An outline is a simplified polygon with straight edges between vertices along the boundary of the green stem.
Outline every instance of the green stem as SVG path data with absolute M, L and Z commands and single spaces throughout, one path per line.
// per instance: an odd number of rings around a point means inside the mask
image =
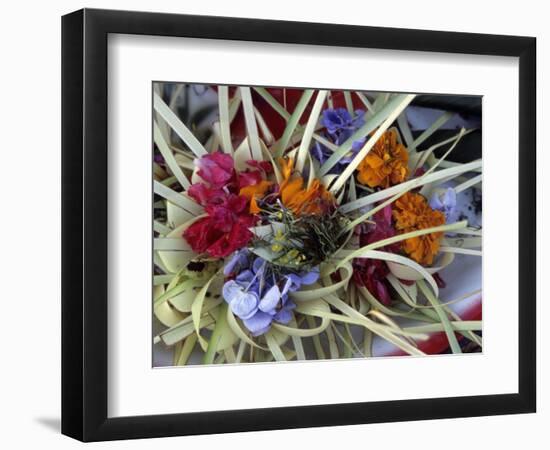
M 203 358 L 203 364 L 212 364 L 214 360 L 216 354 L 216 350 L 221 337 L 221 333 L 227 325 L 226 321 L 227 319 L 227 303 L 223 302 L 219 307 L 218 316 L 215 327 L 208 344 L 207 350 Z

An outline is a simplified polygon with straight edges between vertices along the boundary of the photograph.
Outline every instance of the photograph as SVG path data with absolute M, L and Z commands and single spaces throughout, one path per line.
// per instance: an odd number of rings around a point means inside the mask
M 280 362 L 304 362 L 341 359 L 472 354 L 482 353 L 482 222 L 482 96 L 395 92 L 298 87 L 242 86 L 176 81 L 152 81 L 152 181 L 152 367 L 163 367 Z
M 550 315 L 549 288 L 544 275 L 550 268 L 550 239 L 544 223 L 550 224 L 550 180 L 543 172 L 550 159 L 541 112 L 550 108 L 550 65 L 550 26 L 541 1 L 527 0 L 497 8 L 488 1 L 445 5 L 435 0 L 349 3 L 280 1 L 273 4 L 245 0 L 194 2 L 128 0 L 6 2 L 2 11 L 3 165 L 4 311 L 2 326 L 3 359 L 0 449 L 92 449 L 335 450 L 358 446 L 380 450 L 544 449 L 550 421 L 550 390 L 543 387 L 550 374 L 550 329 L 543 320 Z

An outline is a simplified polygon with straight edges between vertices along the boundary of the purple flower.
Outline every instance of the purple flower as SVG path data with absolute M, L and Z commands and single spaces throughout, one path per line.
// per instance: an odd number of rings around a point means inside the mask
M 302 285 L 309 285 L 314 283 L 318 280 L 320 275 L 318 266 L 309 272 L 302 272 L 298 274 L 293 273 L 286 275 L 286 281 L 285 288 L 286 288 L 285 292 L 294 292 L 300 289 Z
M 365 111 L 356 109 L 354 118 L 345 108 L 339 108 L 337 109 L 327 109 L 323 111 L 323 116 L 320 123 L 326 127 L 326 132 L 325 137 L 331 141 L 336 145 L 340 145 L 350 138 L 354 132 L 365 124 L 365 118 L 364 120 Z M 344 169 L 353 159 L 364 144 L 366 138 L 352 142 L 352 149 L 337 162 L 328 173 L 337 174 L 341 173 Z M 321 165 L 331 156 L 333 152 L 325 146 L 317 141 L 310 151 L 313 157 L 318 160 Z
M 364 137 L 352 143 L 352 149 L 353 157 L 349 158 L 347 161 L 347 163 L 351 162 L 351 161 L 355 155 L 356 154 L 359 152 L 364 145 L 366 141 L 366 137 Z
M 364 125 L 365 121 L 364 119 L 365 111 L 361 110 L 355 110 L 355 117 L 352 117 L 348 110 L 344 108 L 338 108 L 336 109 L 327 109 L 323 111 L 323 116 L 321 122 L 326 128 L 329 135 L 336 139 L 335 144 L 339 145 L 349 138 L 354 131 Z
M 271 324 L 273 320 L 273 316 L 258 310 L 254 316 L 248 319 L 244 319 L 243 322 L 246 327 L 251 333 L 254 336 L 258 336 L 263 334 L 267 332 L 271 328 Z
M 229 276 L 233 273 L 239 273 L 243 268 L 248 266 L 249 258 L 249 252 L 246 248 L 235 252 L 232 257 L 224 267 L 223 272 L 225 276 Z
M 456 191 L 452 188 L 448 188 L 445 190 L 438 190 L 433 193 L 430 199 L 429 204 L 432 209 L 441 211 L 445 214 L 446 222 L 449 223 L 455 222 L 457 220 L 458 212 L 456 208 L 457 201 L 456 200 Z
M 273 321 L 286 325 L 292 318 L 292 311 L 296 306 L 289 298 L 289 293 L 298 290 L 303 285 L 311 284 L 317 281 L 319 277 L 319 272 L 317 268 L 309 272 L 291 273 L 277 277 L 266 260 L 258 257 L 253 259 L 248 251 L 236 253 L 225 266 L 224 274 L 236 274 L 235 279 L 227 280 L 222 289 L 223 298 L 228 304 L 233 314 L 242 319 L 243 323 L 253 336 L 258 336 L 267 332 L 271 327 Z
M 230 280 L 224 284 L 222 291 L 223 297 L 228 303 L 233 313 L 242 319 L 247 319 L 253 316 L 257 312 L 259 301 L 258 295 L 254 292 L 245 290 L 243 286 L 234 280 Z

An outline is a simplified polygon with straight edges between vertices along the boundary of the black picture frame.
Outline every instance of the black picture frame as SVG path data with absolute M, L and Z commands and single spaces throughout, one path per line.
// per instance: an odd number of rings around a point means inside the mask
M 91 441 L 341 425 L 535 412 L 536 402 L 536 139 L 536 38 L 527 37 L 432 31 L 232 18 L 84 9 L 62 17 L 62 433 L 83 441 Z M 108 385 L 107 376 L 107 236 L 107 38 L 110 33 L 200 38 L 436 52 L 519 57 L 519 293 L 519 380 L 518 393 L 475 396 L 274 408 L 109 418 L 107 414 Z

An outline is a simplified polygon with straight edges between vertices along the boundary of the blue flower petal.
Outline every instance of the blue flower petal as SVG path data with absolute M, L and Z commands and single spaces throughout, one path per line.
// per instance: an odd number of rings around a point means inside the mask
M 435 210 L 442 210 L 444 206 L 438 194 L 439 193 L 434 193 L 431 197 L 429 203 L 430 207 Z
M 249 251 L 246 249 L 240 250 L 234 253 L 232 257 L 226 264 L 223 270 L 224 275 L 227 276 L 235 272 L 240 272 L 242 268 L 248 266 L 248 257 Z
M 329 150 L 318 142 L 315 143 L 315 144 L 310 150 L 311 155 L 322 165 L 327 160 L 329 156 L 328 154 Z
M 364 145 L 366 141 L 366 138 L 363 138 L 359 140 L 353 142 L 352 145 L 353 156 L 355 156 L 355 154 L 359 152 Z
M 259 304 L 259 309 L 264 312 L 272 314 L 280 300 L 281 294 L 279 289 L 277 285 L 273 285 L 266 293 L 262 298 Z
M 266 262 L 267 261 L 259 257 L 257 257 L 254 261 L 252 265 L 252 269 L 254 273 L 260 277 L 263 276 L 263 272 L 265 271 Z
M 445 213 L 446 221 L 451 223 L 451 219 L 455 217 L 456 201 L 456 191 L 452 188 L 447 188 L 445 191 L 439 190 L 433 193 L 430 199 L 429 204 L 432 209 L 441 211 Z
M 254 277 L 254 273 L 250 270 L 246 270 L 237 275 L 236 280 L 243 283 L 250 282 Z
M 243 320 L 245 327 L 250 331 L 253 336 L 258 336 L 265 333 L 270 329 L 273 318 L 272 316 L 261 311 L 259 311 L 251 317 L 247 319 Z
M 336 134 L 340 130 L 347 127 L 351 124 L 351 116 L 348 111 L 344 108 L 338 108 L 336 109 L 327 109 L 323 111 L 323 117 L 321 122 L 326 128 L 328 133 L 332 135 Z
M 261 286 L 260 282 L 257 279 L 255 282 L 251 284 L 248 288 L 249 291 L 255 292 L 258 296 L 259 298 L 261 297 L 261 293 L 265 288 L 265 286 Z
M 292 281 L 289 277 L 285 277 L 285 283 L 282 290 L 281 291 L 281 297 L 284 301 L 285 300 L 290 289 L 292 285 Z
M 288 324 L 292 318 L 292 314 L 289 310 L 285 309 L 281 309 L 274 317 L 274 320 L 279 323 L 284 324 Z
M 287 290 L 290 292 L 294 292 L 298 290 L 301 287 L 302 281 L 301 277 L 295 274 L 289 274 L 285 276 L 290 282 L 290 284 Z
M 355 110 L 355 117 L 352 124 L 355 129 L 357 129 L 361 127 L 365 124 L 365 115 L 366 111 L 365 110 L 357 109 L 359 110 Z
M 309 285 L 314 283 L 318 280 L 320 275 L 319 268 L 317 267 L 306 273 L 302 275 L 301 276 L 301 280 L 302 284 Z
M 445 207 L 449 209 L 453 209 L 456 205 L 456 191 L 452 188 L 448 188 L 446 192 L 444 194 L 442 200 Z
M 258 310 L 258 303 L 259 301 L 257 296 L 255 293 L 249 292 L 240 291 L 231 301 L 229 305 L 233 313 L 237 316 L 242 319 L 247 319 L 253 316 Z
M 237 297 L 242 290 L 242 286 L 241 286 L 236 282 L 233 280 L 231 280 L 227 282 L 223 285 L 222 292 L 223 297 L 228 304 L 231 303 L 232 300 Z

